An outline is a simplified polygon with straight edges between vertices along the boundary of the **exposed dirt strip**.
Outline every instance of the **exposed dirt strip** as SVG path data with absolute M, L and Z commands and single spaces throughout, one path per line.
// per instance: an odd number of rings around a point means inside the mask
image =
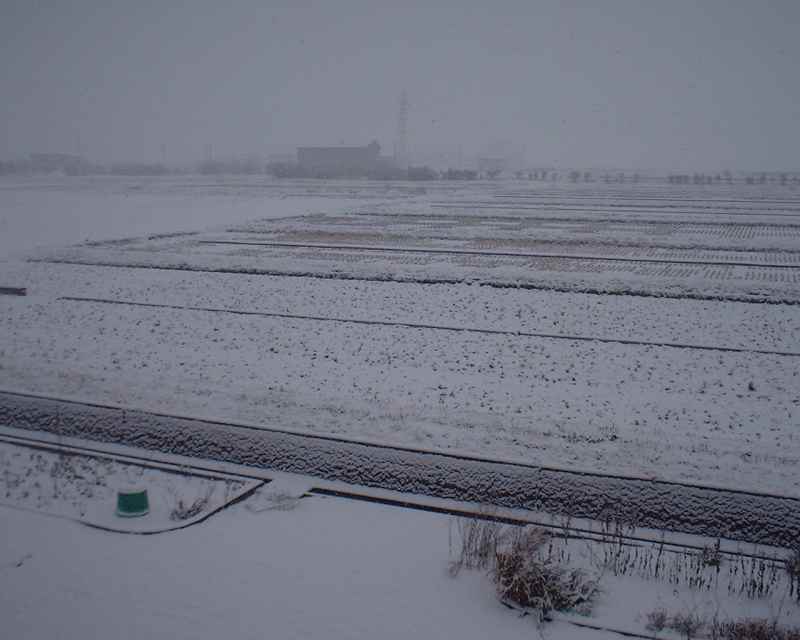
M 577 260 L 640 263 L 693 265 L 710 266 L 731 266 L 761 268 L 800 269 L 800 264 L 763 263 L 736 261 L 712 261 L 658 258 L 639 258 L 620 256 L 606 256 L 583 254 L 533 253 L 511 252 L 496 252 L 472 250 L 377 246 L 357 245 L 342 245 L 307 243 L 261 242 L 251 241 L 223 240 L 199 240 L 198 244 L 260 246 L 271 248 L 315 249 L 396 253 L 407 253 L 441 255 L 461 255 L 495 257 L 530 258 L 554 258 L 568 260 Z
M 0 295 L 4 295 L 25 296 L 27 292 L 26 288 L 22 287 L 12 287 L 0 286 Z
M 690 224 L 700 226 L 734 226 L 788 228 L 795 229 L 800 228 L 800 223 L 784 222 L 747 222 L 688 220 L 680 220 L 675 222 L 657 218 L 623 217 L 606 217 L 596 216 L 592 217 L 523 215 L 516 216 L 507 214 L 486 216 L 465 214 L 429 214 L 402 212 L 394 213 L 361 211 L 350 214 L 356 216 L 384 217 L 393 218 L 410 218 L 429 219 L 433 217 L 457 220 L 461 219 L 518 222 L 536 221 L 543 222 L 615 223 L 668 225 L 679 224 Z M 488 207 L 476 206 L 467 207 L 442 204 L 431 204 L 431 208 L 458 209 L 485 209 Z M 524 207 L 511 207 L 495 206 L 488 209 L 513 210 L 525 210 Z
M 657 342 L 605 337 L 557 334 L 537 332 L 501 330 L 420 323 L 415 323 L 321 316 L 272 312 L 178 305 L 100 298 L 64 296 L 57 299 L 66 301 L 107 304 L 189 311 L 195 311 L 236 315 L 356 324 L 470 333 L 529 337 L 558 340 L 596 342 L 651 347 L 663 347 L 684 349 L 757 354 L 793 357 L 800 357 L 800 352 L 794 352 L 752 349 L 667 342 Z
M 570 192 L 568 197 L 580 201 L 586 201 L 603 203 L 632 201 L 636 203 L 643 201 L 665 202 L 677 204 L 685 203 L 689 207 L 695 207 L 694 203 L 698 203 L 702 206 L 755 205 L 752 207 L 744 207 L 742 208 L 758 210 L 763 205 L 781 205 L 796 206 L 800 205 L 800 200 L 792 199 L 754 198 L 750 199 L 736 198 L 688 198 L 666 194 L 654 195 L 644 192 L 633 193 L 620 191 L 606 193 L 602 192 Z M 549 190 L 536 193 L 528 192 L 493 194 L 493 198 L 532 200 L 550 199 L 562 197 L 564 193 L 556 193 Z
M 534 237 L 519 239 L 504 237 L 494 237 L 490 240 L 499 244 L 508 243 L 528 242 L 532 244 L 573 246 L 596 245 L 603 247 L 642 249 L 661 249 L 675 251 L 711 251 L 721 253 L 750 253 L 759 254 L 768 253 L 785 254 L 791 256 L 800 255 L 800 249 L 773 247 L 731 247 L 685 242 L 666 243 L 655 240 L 651 242 L 609 239 L 605 238 L 542 238 Z M 246 229 L 228 228 L 224 233 L 234 233 L 245 234 L 254 236 L 265 235 L 271 236 L 295 233 L 265 229 Z M 423 240 L 442 241 L 450 241 L 461 238 L 445 235 L 428 234 L 424 236 Z M 462 239 L 467 242 L 485 241 L 490 239 L 483 237 L 467 237 Z M 87 243 L 87 246 L 102 246 L 113 242 L 98 242 L 94 244 Z M 411 240 L 418 239 L 413 236 L 405 236 Z M 738 226 L 745 226 L 738 223 L 733 223 Z M 672 225 L 676 223 L 664 223 Z
M 664 209 L 680 209 L 684 212 L 688 213 L 696 211 L 702 213 L 708 213 L 710 209 L 713 213 L 727 214 L 723 209 L 734 211 L 778 211 L 800 213 L 800 207 L 794 206 L 783 206 L 777 207 L 765 206 L 755 202 L 756 206 L 749 207 L 745 206 L 729 205 L 722 202 L 708 203 L 701 205 L 691 205 L 686 202 L 678 204 L 650 204 L 646 205 L 634 204 L 626 204 L 618 202 L 611 202 L 598 198 L 595 202 L 600 208 L 633 210 Z M 537 198 L 524 196 L 502 195 L 494 195 L 495 198 L 524 200 L 531 206 L 549 207 L 554 206 L 559 208 L 576 206 L 582 208 L 593 208 L 593 204 L 575 203 L 563 200 L 543 201 L 538 200 L 534 203 L 528 202 Z M 796 201 L 786 204 L 797 205 Z
M 437 207 L 445 206 L 457 208 L 490 209 L 547 210 L 579 213 L 584 212 L 608 213 L 616 210 L 611 205 L 591 206 L 564 206 L 560 204 L 545 205 L 517 204 L 510 202 L 506 204 L 497 204 L 493 202 L 453 201 L 449 203 L 436 202 L 430 206 Z M 680 210 L 658 209 L 654 207 L 638 207 L 633 209 L 623 211 L 631 215 L 648 214 L 696 216 L 736 216 L 759 217 L 789 217 L 796 218 L 800 217 L 800 210 L 796 213 L 787 213 L 785 209 L 777 209 L 773 212 L 767 213 L 757 213 L 753 211 L 726 211 Z

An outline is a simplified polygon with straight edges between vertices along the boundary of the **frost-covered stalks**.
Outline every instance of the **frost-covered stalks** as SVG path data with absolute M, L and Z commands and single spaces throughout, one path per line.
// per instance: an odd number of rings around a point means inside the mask
M 616 520 L 604 520 L 602 524 L 602 529 L 600 533 L 600 540 L 602 544 L 602 557 L 599 561 L 601 567 L 605 570 L 609 570 L 615 576 L 624 575 L 630 570 L 632 559 L 630 551 L 631 546 L 626 540 L 626 535 L 633 533 L 633 527 Z
M 646 624 L 646 629 L 654 632 L 659 633 L 667 627 L 670 621 L 668 612 L 664 609 L 656 609 L 646 614 L 647 623 Z
M 500 523 L 490 519 L 477 519 L 459 518 L 450 522 L 450 538 L 449 542 L 451 559 L 449 570 L 452 577 L 458 576 L 462 568 L 487 570 L 492 568 L 497 552 L 499 542 L 509 535 L 508 528 Z M 486 517 L 491 518 L 490 512 L 485 512 Z
M 542 621 L 550 611 L 573 611 L 587 614 L 599 589 L 599 577 L 592 577 L 585 570 L 567 567 L 569 556 L 562 546 L 554 544 L 553 536 L 540 528 L 531 526 L 524 527 L 503 525 L 493 520 L 459 519 L 451 529 L 450 552 L 454 557 L 450 565 L 450 572 L 453 577 L 463 568 L 484 570 L 492 577 L 499 600 L 507 605 L 536 613 Z
M 667 547 L 663 541 L 655 543 L 630 542 L 625 539 L 625 527 L 606 523 L 601 538 L 601 550 L 595 562 L 615 576 L 629 576 L 668 583 L 677 587 L 684 586 L 696 591 L 717 592 L 723 589 L 730 595 L 754 600 L 787 594 L 800 602 L 800 552 L 783 560 L 778 556 L 767 558 L 756 555 L 729 556 L 722 551 L 719 540 L 698 550 Z
M 800 640 L 800 628 L 788 628 L 779 626 L 776 621 L 764 619 L 744 619 L 726 622 L 715 622 L 711 625 L 709 637 L 713 640 Z
M 725 621 L 721 621 L 716 618 L 710 621 L 693 612 L 677 612 L 671 615 L 665 609 L 658 609 L 647 613 L 647 629 L 657 634 L 665 630 L 671 630 L 688 640 L 695 638 L 707 638 L 711 640 L 800 640 L 800 628 L 780 626 L 776 619 L 758 618 L 745 618 Z
M 791 552 L 784 560 L 784 567 L 790 582 L 790 596 L 800 603 L 800 546 Z
M 698 615 L 693 612 L 678 612 L 672 616 L 669 620 L 667 628 L 674 630 L 687 640 L 691 640 L 699 635 L 706 625 L 705 621 Z
M 177 502 L 173 507 L 170 513 L 170 519 L 174 521 L 184 521 L 192 518 L 207 510 L 214 491 L 214 486 L 210 485 L 206 487 L 205 492 L 190 502 L 186 501 L 182 498 L 177 498 Z
M 572 611 L 588 614 L 599 591 L 599 578 L 590 576 L 585 570 L 566 567 L 552 553 L 552 546 L 548 544 L 551 538 L 550 534 L 537 527 L 525 527 L 514 530 L 507 543 L 501 545 L 496 553 L 493 576 L 498 596 L 501 601 L 536 611 L 542 620 L 550 611 Z
M 632 538 L 633 531 L 627 525 L 608 521 L 597 538 L 575 531 L 568 520 L 560 524 L 558 533 L 538 527 L 500 524 L 496 512 L 484 512 L 481 518 L 452 520 L 450 532 L 451 575 L 456 576 L 462 568 L 482 570 L 492 578 L 498 598 L 506 605 L 546 621 L 550 612 L 590 613 L 603 582 L 612 587 L 622 579 L 633 578 L 664 584 L 674 594 L 688 592 L 700 598 L 730 598 L 740 603 L 746 600 L 769 604 L 773 628 L 784 620 L 781 611 L 785 605 L 796 605 L 800 580 L 800 551 L 785 557 L 759 555 L 757 548 L 750 555 L 726 552 L 718 539 L 700 548 L 686 548 L 659 541 L 647 542 Z M 747 630 L 766 628 L 767 622 L 757 624 L 742 619 L 729 621 L 722 625 L 716 616 L 706 616 L 703 611 L 666 610 L 662 608 L 647 615 L 647 628 L 657 633 L 666 629 L 684 638 L 710 638 L 722 640 L 748 640 Z M 791 640 L 800 640 L 795 631 L 783 630 L 784 635 L 753 635 L 756 640 L 769 637 Z

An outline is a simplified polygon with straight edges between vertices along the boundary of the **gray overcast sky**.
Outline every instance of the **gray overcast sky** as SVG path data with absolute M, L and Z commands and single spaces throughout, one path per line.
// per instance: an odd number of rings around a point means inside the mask
M 163 143 L 170 161 L 198 160 L 208 142 L 219 155 L 282 150 L 301 144 L 365 143 L 376 137 L 390 153 L 395 135 L 399 93 L 405 86 L 409 96 L 409 146 L 411 150 L 456 149 L 472 154 L 502 140 L 524 146 L 530 164 L 678 168 L 800 168 L 800 3 L 796 0 L 473 1 L 445 2 L 325 0 L 318 2 L 122 0 L 0 0 L 0 157 L 36 151 L 79 151 L 96 160 L 160 160 Z

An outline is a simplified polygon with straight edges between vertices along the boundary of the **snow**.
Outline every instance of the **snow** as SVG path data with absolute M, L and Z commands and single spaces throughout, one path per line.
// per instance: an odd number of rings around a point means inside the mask
M 600 469 L 672 480 L 698 480 L 746 489 L 778 491 L 800 496 L 800 482 L 795 471 L 800 452 L 796 436 L 798 391 L 796 358 L 758 354 L 684 350 L 666 347 L 628 345 L 294 319 L 246 316 L 204 311 L 147 308 L 34 298 L 3 298 L 0 382 L 6 388 L 88 397 L 143 408 L 249 421 L 272 426 L 522 459 L 528 462 Z M 285 310 L 281 294 L 254 287 L 249 294 L 269 309 Z M 352 288 L 343 303 L 358 318 L 374 299 Z M 696 338 L 717 340 L 712 323 L 706 333 Z M 168 301 L 169 288 L 157 300 Z M 491 314 L 481 325 L 493 326 Z
M 0 609 L 6 634 L 17 639 L 107 637 L 124 639 L 172 637 L 204 639 L 234 636 L 241 638 L 406 638 L 410 637 L 515 638 L 543 634 L 555 640 L 590 638 L 594 640 L 617 637 L 611 633 L 582 630 L 563 621 L 550 623 L 540 630 L 532 617 L 521 617 L 496 601 L 490 580 L 478 572 L 463 571 L 456 579 L 447 575 L 451 520 L 445 516 L 331 498 L 309 497 L 274 508 L 273 498 L 265 492 L 189 528 L 152 537 L 129 536 L 102 532 L 71 522 L 0 506 L 4 540 L 0 550 Z M 602 579 L 602 595 L 590 617 L 558 617 L 645 634 L 646 613 L 660 606 L 673 611 L 694 611 L 708 616 L 775 615 L 784 623 L 798 623 L 800 611 L 790 599 L 778 610 L 777 599 L 748 600 L 717 592 L 702 592 L 664 582 L 615 577 L 607 572 Z M 578 544 L 570 554 L 576 559 L 589 550 Z
M 541 185 L 507 199 L 510 184 L 426 185 L 422 188 L 393 183 L 174 177 L 166 179 L 82 178 L 0 183 L 3 246 L 21 250 L 40 244 L 59 244 L 25 254 L 121 267 L 7 260 L 0 264 L 1 284 L 28 287 L 27 297 L 0 296 L 0 387 L 71 396 L 147 409 L 258 423 L 266 426 L 582 469 L 800 495 L 797 357 L 755 351 L 800 353 L 800 305 L 733 302 L 764 297 L 800 302 L 797 271 L 798 197 L 793 190 L 719 186 L 712 188 L 600 185 Z M 228 239 L 399 248 L 601 255 L 609 257 L 745 261 L 791 268 L 612 262 L 555 257 L 532 258 L 209 244 Z M 586 338 L 695 345 L 701 349 L 591 341 Z M 65 296 L 157 305 L 162 308 L 67 300 Z M 529 284 L 543 289 L 483 287 L 469 281 Z M 585 294 L 582 289 L 640 293 L 647 296 Z M 300 315 L 310 318 L 244 315 L 229 312 Z M 125 265 L 166 266 L 169 270 L 129 268 Z M 92 242 L 63 247 L 85 237 Z
M 28 288 L 28 302 L 44 302 L 60 296 L 98 298 L 147 303 L 388 322 L 400 322 L 516 332 L 537 332 L 561 335 L 678 343 L 713 347 L 784 351 L 794 351 L 800 344 L 800 305 L 763 305 L 736 302 L 598 295 L 534 290 L 502 289 L 466 284 L 432 284 L 356 281 L 218 273 L 192 273 L 150 270 L 142 271 L 75 265 L 53 266 L 41 263 L 20 263 L 7 265 L 6 278 Z M 25 301 L 7 299 L 7 303 L 21 309 Z
M 110 458 L 90 458 L 46 450 L 34 450 L 21 445 L 0 441 L 0 466 L 3 470 L 0 486 L 0 504 L 12 505 L 18 508 L 34 509 L 111 530 L 146 532 L 162 531 L 185 526 L 204 517 L 257 487 L 257 483 L 222 477 L 207 477 L 167 468 L 161 469 L 120 462 Z M 118 490 L 127 490 L 132 487 L 147 488 L 150 512 L 147 517 L 122 520 L 114 515 Z M 193 506 L 197 508 L 190 514 L 180 514 L 180 508 Z
M 787 626 L 800 624 L 800 601 L 789 592 L 789 579 L 781 563 L 787 551 L 721 541 L 720 571 L 698 563 L 697 553 L 662 537 L 633 547 L 619 546 L 613 529 L 594 522 L 592 538 L 554 539 L 548 554 L 599 579 L 600 593 L 589 614 L 559 613 L 543 626 L 500 605 L 488 575 L 464 569 L 454 578 L 448 568 L 458 554 L 459 526 L 454 518 L 425 511 L 309 494 L 318 483 L 313 478 L 270 471 L 271 481 L 227 508 L 178 530 L 143 537 L 105 531 L 62 517 L 69 511 L 112 510 L 102 493 L 104 484 L 133 481 L 183 498 L 200 488 L 195 481 L 165 470 L 183 461 L 173 456 L 155 455 L 165 472 L 139 466 L 120 446 L 101 447 L 100 458 L 71 454 L 70 473 L 52 473 L 65 460 L 59 454 L 0 442 L 1 488 L 7 501 L 0 505 L 0 615 L 6 635 L 19 639 L 48 637 L 70 639 L 105 636 L 123 639 L 172 637 L 207 639 L 232 636 L 244 638 L 402 638 L 408 637 L 515 638 L 535 634 L 556 640 L 583 638 L 598 640 L 619 637 L 607 629 L 646 634 L 647 613 L 657 608 L 719 618 L 763 617 Z M 739 590 L 764 572 L 768 596 L 746 597 Z M 68 447 L 78 443 L 71 438 L 48 438 L 46 447 Z M 766 561 L 728 555 L 739 552 L 768 556 Z M 347 492 L 362 492 L 360 487 L 323 483 Z M 62 493 L 57 510 L 51 497 L 54 489 Z M 692 540 L 710 548 L 713 540 Z M 661 562 L 661 572 L 653 572 L 653 561 Z M 467 504 L 450 503 L 451 508 L 470 508 Z M 224 479 L 224 468 L 213 472 Z M 100 491 L 86 496 L 86 488 Z
M 447 524 L 443 518 L 321 498 L 303 499 L 294 509 L 251 512 L 243 506 L 202 525 L 153 539 L 91 531 L 76 524 L 0 508 L 4 541 L 0 555 L 1 608 L 5 633 L 17 639 L 49 637 L 57 638 L 112 637 L 121 639 L 170 637 L 193 638 L 395 638 L 449 636 L 464 638 L 514 638 L 536 632 L 531 620 L 517 617 L 493 600 L 491 592 L 479 578 L 453 581 L 446 574 Z M 553 637 L 576 637 L 570 628 Z M 31 554 L 21 567 L 8 566 Z
M 481 282 L 503 287 L 531 287 L 557 290 L 756 301 L 798 302 L 797 252 L 765 249 L 750 251 L 713 249 L 698 243 L 679 249 L 668 246 L 640 246 L 594 242 L 572 243 L 546 244 L 518 239 L 517 223 L 508 228 L 480 212 L 454 220 L 442 219 L 435 229 L 429 222 L 439 220 L 421 215 L 410 218 L 402 214 L 377 216 L 354 213 L 347 215 L 307 216 L 299 219 L 261 222 L 229 227 L 225 233 L 207 233 L 176 237 L 152 237 L 38 252 L 37 259 L 52 262 L 161 269 L 330 277 L 386 281 Z M 482 225 L 480 237 L 460 237 L 463 220 L 469 225 Z M 528 232 L 539 233 L 538 225 Z
M 426 447 L 393 447 L 379 441 L 345 439 L 331 435 L 313 436 L 308 433 L 263 428 L 260 424 L 201 421 L 185 415 L 145 413 L 118 406 L 0 392 L 0 421 L 18 428 L 44 431 L 56 437 L 83 438 L 104 443 L 123 443 L 147 450 L 233 463 L 256 469 L 269 469 L 312 475 L 318 478 L 404 493 L 444 498 L 602 521 L 618 520 L 661 531 L 676 531 L 776 546 L 794 546 L 800 517 L 797 498 L 748 492 L 703 484 L 677 484 L 646 477 L 632 477 L 566 467 L 528 465 L 518 461 L 440 452 Z
M 250 182 L 239 179 L 184 177 L 176 179 L 90 177 L 86 178 L 51 178 L 20 179 L 0 178 L 0 258 L 23 257 L 33 248 L 71 244 L 88 240 L 94 241 L 142 235 L 170 233 L 235 223 L 260 218 L 299 215 L 322 205 L 330 209 L 330 199 L 320 195 L 307 196 L 303 189 L 288 191 L 283 187 L 275 189 L 263 178 Z M 348 200 L 346 196 L 335 203 L 343 207 L 362 200 Z

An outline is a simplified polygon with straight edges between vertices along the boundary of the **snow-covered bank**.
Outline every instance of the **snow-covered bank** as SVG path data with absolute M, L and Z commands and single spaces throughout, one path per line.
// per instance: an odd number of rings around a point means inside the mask
M 199 474 L 165 465 L 146 465 L 125 463 L 108 457 L 87 457 L 57 450 L 32 449 L 24 445 L 3 440 L 0 444 L 0 467 L 3 471 L 0 481 L 0 504 L 27 509 L 33 509 L 107 530 L 146 533 L 182 528 L 207 517 L 230 502 L 254 490 L 261 483 L 217 475 Z M 149 511 L 146 519 L 121 519 L 113 515 L 118 491 L 133 487 L 147 487 Z
M 138 411 L 131 407 L 82 400 L 0 391 L 0 424 L 16 425 L 17 431 L 32 430 L 54 436 L 76 438 L 107 444 L 124 444 L 141 448 L 158 456 L 168 454 L 242 465 L 255 471 L 276 470 L 397 493 L 428 496 L 572 518 L 622 522 L 659 531 L 679 532 L 782 547 L 793 546 L 800 523 L 800 498 L 777 494 L 752 493 L 701 483 L 674 483 L 649 477 L 529 463 L 526 459 L 505 460 L 496 456 L 437 451 L 423 446 L 393 446 L 382 439 L 322 435 L 253 423 L 198 418 L 181 414 Z
M 16 639 L 110 637 L 126 640 L 137 638 L 187 638 L 209 640 L 224 637 L 251 638 L 328 638 L 332 640 L 453 637 L 461 640 L 530 637 L 541 633 L 553 640 L 613 640 L 618 634 L 576 627 L 562 620 L 538 628 L 533 616 L 521 617 L 498 603 L 490 580 L 478 571 L 463 571 L 454 579 L 448 573 L 452 519 L 441 515 L 320 497 L 276 503 L 275 487 L 259 494 L 196 527 L 148 538 L 105 533 L 42 515 L 0 507 L 4 543 L 0 549 L 0 612 L 5 633 Z M 711 591 L 631 576 L 616 576 L 610 569 L 602 572 L 601 592 L 590 616 L 557 616 L 587 624 L 646 635 L 647 614 L 657 609 L 725 619 L 756 615 L 795 626 L 800 618 L 796 605 L 789 599 L 779 606 L 779 597 L 751 599 L 726 595 L 724 585 Z M 570 553 L 575 561 L 588 552 L 582 543 Z
M 76 524 L 0 507 L 4 543 L 0 552 L 0 610 L 5 635 L 21 640 L 49 637 L 68 640 L 91 637 L 216 639 L 225 637 L 248 638 L 328 638 L 335 640 L 362 638 L 457 637 L 461 639 L 517 638 L 535 633 L 533 620 L 519 618 L 494 600 L 490 589 L 477 574 L 454 581 L 447 575 L 447 518 L 319 498 L 302 500 L 293 510 L 259 510 L 270 505 L 246 504 L 200 526 L 154 538 L 119 536 L 86 529 Z M 604 638 L 588 631 L 576 636 L 568 626 L 553 628 L 555 638 Z

